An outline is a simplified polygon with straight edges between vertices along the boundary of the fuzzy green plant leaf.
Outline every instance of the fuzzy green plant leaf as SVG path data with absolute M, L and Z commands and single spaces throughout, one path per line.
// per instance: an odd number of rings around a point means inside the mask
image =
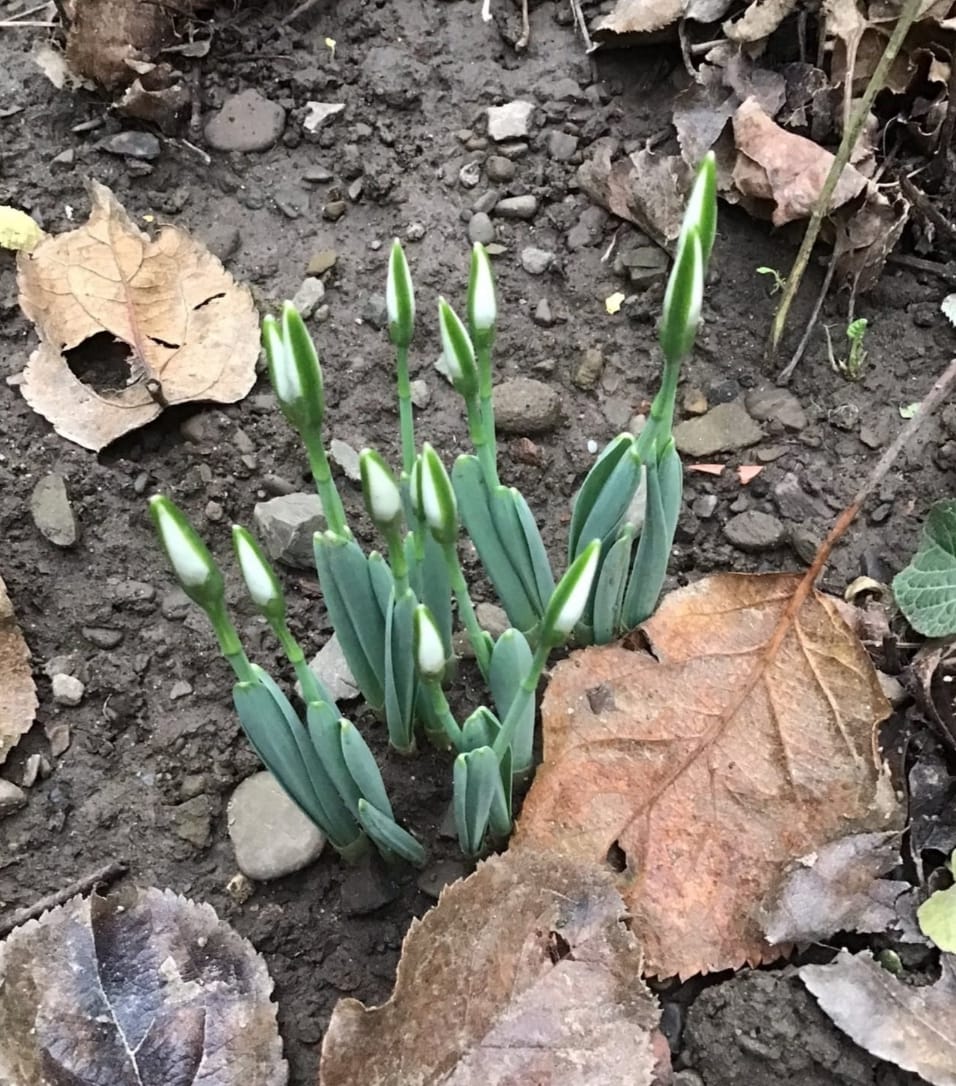
M 921 930 L 940 950 L 950 954 L 956 954 L 956 883 L 945 889 L 934 892 L 917 910 L 917 918 Z M 956 851 L 954 851 L 948 865 L 951 873 L 956 873 Z
M 897 575 L 893 582 L 893 591 L 898 605 L 913 628 L 926 637 L 945 637 L 956 633 L 956 500 L 950 499 L 936 504 L 932 507 L 923 528 L 920 545 L 910 564 Z

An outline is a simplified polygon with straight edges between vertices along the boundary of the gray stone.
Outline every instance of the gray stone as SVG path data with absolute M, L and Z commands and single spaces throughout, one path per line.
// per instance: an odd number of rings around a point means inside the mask
M 421 379 L 417 379 L 410 382 L 410 389 L 411 399 L 414 406 L 420 409 L 426 408 L 431 398 L 431 391 L 425 380 Z
M 554 259 L 554 253 L 533 247 L 526 247 L 520 254 L 521 264 L 525 271 L 533 275 L 543 275 L 551 265 Z
M 538 200 L 533 194 L 504 198 L 496 204 L 494 210 L 496 215 L 509 220 L 531 220 L 538 211 Z
M 549 156 L 556 161 L 569 161 L 577 151 L 578 139 L 567 133 L 556 131 L 551 133 L 548 144 Z
M 302 869 L 319 857 L 325 845 L 324 835 L 285 793 L 270 772 L 260 772 L 244 780 L 236 789 L 230 799 L 227 810 L 227 825 L 239 869 L 248 878 L 261 881 L 278 878 Z
M 495 228 L 490 218 L 485 212 L 476 212 L 468 222 L 468 235 L 471 242 L 487 245 L 493 242 L 495 238 Z
M 342 883 L 340 901 L 342 910 L 348 915 L 356 916 L 369 914 L 385 906 L 398 897 L 400 890 L 389 874 L 377 853 L 370 852 L 361 858 L 349 871 Z
M 660 247 L 647 245 L 620 252 L 615 262 L 615 271 L 628 277 L 631 284 L 645 289 L 665 279 L 669 268 L 669 257 Z
M 595 388 L 601 376 L 604 366 L 604 358 L 600 349 L 592 347 L 586 349 L 572 376 L 572 381 L 575 386 L 584 390 L 591 390 Z
M 507 615 L 503 608 L 495 604 L 487 602 L 481 602 L 476 605 L 475 609 L 476 617 L 480 627 L 497 640 L 511 625 Z
M 330 118 L 343 111 L 345 107 L 344 103 L 329 103 L 313 101 L 307 101 L 305 105 L 306 109 L 306 115 L 303 121 L 303 126 L 307 132 L 315 132 Z
M 209 119 L 205 127 L 205 138 L 210 147 L 220 151 L 253 152 L 265 150 L 274 145 L 282 134 L 285 124 L 286 113 L 283 107 L 260 94 L 257 90 L 249 89 L 228 97 L 224 102 L 222 108 Z
M 182 621 L 194 605 L 181 587 L 176 586 L 163 596 L 160 603 L 160 611 L 164 618 L 173 621 Z
M 384 329 L 388 322 L 387 300 L 383 294 L 376 293 L 368 296 L 361 312 L 361 319 L 372 327 L 378 330 Z
M 802 488 L 797 475 L 787 472 L 774 487 L 773 496 L 779 512 L 786 519 L 800 522 L 810 519 L 827 519 L 830 513 L 822 502 L 808 494 Z
M 489 180 L 498 183 L 507 183 L 515 177 L 517 170 L 516 164 L 510 159 L 501 155 L 491 155 L 486 162 L 486 171 Z
M 760 441 L 764 436 L 762 431 L 738 401 L 719 405 L 702 416 L 682 422 L 674 428 L 673 436 L 679 452 L 695 457 L 706 456 L 722 451 L 731 451 L 747 447 Z
M 254 508 L 254 519 L 260 536 L 270 557 L 292 567 L 308 569 L 313 567 L 314 563 L 312 539 L 315 532 L 325 530 L 326 523 L 320 499 L 313 493 L 294 493 L 273 498 L 256 504 Z
M 503 433 L 531 434 L 546 432 L 552 429 L 558 424 L 561 414 L 560 396 L 554 388 L 535 379 L 520 377 L 501 383 L 493 389 L 493 401 L 497 427 Z
M 324 685 L 335 702 L 352 700 L 359 696 L 360 692 L 346 659 L 337 635 L 333 634 L 322 648 L 309 663 L 309 668 Z M 301 687 L 297 682 L 296 693 L 301 697 Z
M 180 679 L 176 681 L 171 688 L 169 693 L 169 697 L 171 701 L 181 700 L 193 693 L 193 687 L 188 681 Z
M 12 782 L 0 778 L 0 818 L 4 817 L 25 806 L 27 802 L 27 795 L 23 790 Z
M 707 494 L 699 497 L 694 501 L 691 508 L 694 515 L 703 520 L 709 519 L 713 515 L 717 508 L 718 500 L 716 496 L 712 494 Z
M 353 446 L 339 439 L 333 439 L 330 444 L 329 451 L 330 457 L 342 470 L 348 479 L 360 483 L 361 477 L 359 454 Z
M 324 218 L 335 223 L 344 216 L 347 210 L 347 203 L 343 200 L 333 200 L 323 206 L 322 213 Z
M 585 247 L 596 245 L 602 240 L 604 228 L 608 218 L 607 214 L 601 207 L 591 206 L 583 211 L 578 221 L 567 234 L 567 245 L 570 250 L 575 251 Z
M 307 269 L 309 276 L 319 276 L 323 275 L 334 267 L 337 261 L 337 254 L 336 250 L 326 249 L 317 252 L 311 257 Z
M 52 693 L 54 704 L 71 707 L 80 705 L 85 692 L 84 684 L 74 676 L 62 673 L 53 675 L 52 682 Z
M 221 261 L 225 263 L 239 250 L 241 243 L 241 235 L 239 229 L 234 225 L 223 222 L 217 222 L 210 225 L 208 229 L 203 232 L 203 240 L 208 250 Z
M 807 426 L 807 417 L 801 404 L 794 394 L 784 388 L 768 387 L 750 391 L 746 394 L 745 405 L 748 412 L 752 417 L 760 421 L 776 420 L 789 429 L 799 431 Z
M 292 303 L 304 320 L 312 316 L 317 306 L 323 301 L 325 294 L 325 287 L 323 282 L 320 278 L 313 276 L 308 276 L 302 282 L 292 299 Z
M 552 327 L 555 323 L 555 319 L 549 302 L 547 298 L 541 298 L 537 304 L 532 316 L 534 323 L 541 327 Z
M 431 864 L 422 872 L 417 881 L 418 888 L 427 896 L 437 901 L 444 887 L 462 878 L 468 873 L 465 864 L 457 860 L 440 860 Z
M 104 627 L 82 627 L 82 634 L 89 642 L 98 648 L 105 650 L 110 650 L 117 647 L 122 641 L 124 636 L 123 631 Z
M 497 142 L 515 139 L 523 139 L 530 134 L 531 119 L 535 108 L 534 103 L 523 101 L 514 101 L 501 106 L 487 108 L 488 136 Z
M 459 183 L 466 189 L 474 189 L 479 183 L 481 176 L 481 163 L 477 161 L 472 161 L 463 165 L 459 171 Z
M 66 548 L 74 546 L 78 538 L 77 522 L 69 500 L 63 476 L 55 473 L 41 478 L 35 486 L 31 496 L 31 513 L 36 526 L 44 537 L 56 546 Z
M 729 541 L 740 550 L 751 552 L 759 552 L 776 548 L 786 541 L 787 535 L 784 525 L 777 518 L 762 512 L 751 510 L 737 514 L 724 525 L 724 534 Z
M 209 796 L 204 793 L 174 807 L 172 811 L 173 827 L 177 836 L 200 849 L 207 847 L 211 841 L 211 831 L 213 811 L 213 805 Z
M 136 131 L 123 131 L 106 140 L 102 146 L 107 151 L 113 154 L 146 161 L 158 158 L 161 152 L 161 144 L 158 138 L 151 133 Z

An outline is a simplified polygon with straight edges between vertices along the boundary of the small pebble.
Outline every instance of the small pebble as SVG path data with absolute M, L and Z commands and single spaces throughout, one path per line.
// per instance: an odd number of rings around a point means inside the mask
M 468 222 L 468 236 L 472 243 L 487 245 L 494 241 L 495 235 L 494 226 L 489 216 L 483 212 L 476 212 Z
M 780 520 L 768 514 L 753 510 L 737 514 L 724 525 L 724 535 L 738 549 L 749 552 L 759 552 L 774 549 L 782 544 L 787 536 L 786 529 Z
M 334 267 L 337 261 L 337 254 L 335 250 L 326 249 L 316 252 L 311 258 L 307 267 L 307 272 L 309 276 L 319 276 L 323 275 Z
M 303 280 L 292 299 L 292 303 L 304 321 L 312 316 L 317 306 L 323 301 L 325 294 L 325 287 L 323 281 L 316 276 L 309 276 Z
M 78 706 L 82 701 L 85 691 L 84 684 L 77 678 L 71 675 L 61 673 L 53 676 L 52 681 L 52 693 L 54 704 L 70 707 Z
M 158 158 L 161 153 L 161 145 L 159 139 L 151 133 L 135 131 L 125 131 L 117 134 L 105 141 L 102 146 L 109 153 L 139 160 L 148 161 Z
M 313 540 L 314 533 L 325 529 L 326 523 L 320 499 L 316 493 L 295 493 L 276 497 L 254 505 L 253 516 L 259 536 L 271 558 L 293 567 L 307 569 L 314 569 Z
M 550 252 L 533 247 L 523 249 L 520 256 L 521 264 L 525 271 L 532 275 L 543 275 L 551 265 L 554 259 L 554 254 Z
M 187 680 L 179 680 L 175 682 L 170 690 L 169 696 L 170 700 L 174 701 L 179 700 L 188 696 L 193 693 L 193 687 Z
M 523 195 L 502 199 L 496 204 L 494 210 L 496 215 L 508 220 L 531 220 L 538 211 L 538 199 L 532 195 Z
M 546 432 L 554 428 L 560 420 L 561 414 L 560 396 L 554 388 L 535 379 L 519 377 L 503 382 L 494 388 L 493 401 L 496 420 L 499 430 L 504 433 L 531 434 Z
M 281 135 L 285 125 L 286 112 L 282 106 L 266 98 L 256 90 L 250 89 L 226 98 L 221 109 L 208 120 L 205 127 L 205 138 L 211 148 L 222 151 L 252 152 L 263 151 L 274 145 Z
M 27 801 L 27 794 L 13 782 L 0 778 L 0 818 L 7 816 L 26 805 Z
M 488 136 L 497 142 L 524 138 L 530 134 L 531 119 L 535 108 L 533 103 L 525 101 L 514 101 L 505 105 L 487 108 Z
M 489 180 L 498 183 L 507 183 L 515 177 L 517 170 L 515 163 L 510 159 L 500 155 L 494 155 L 489 157 L 486 163 L 486 170 Z
M 414 406 L 420 409 L 427 407 L 431 397 L 431 392 L 427 383 L 422 379 L 417 379 L 410 382 L 410 389 L 411 399 Z
M 473 161 L 462 166 L 459 172 L 459 182 L 465 189 L 472 189 L 477 187 L 481 177 L 481 162 Z
M 333 439 L 330 444 L 329 449 L 330 458 L 340 467 L 348 479 L 355 482 L 361 481 L 361 475 L 358 451 L 351 445 L 339 439 Z
M 66 548 L 74 546 L 78 538 L 78 528 L 76 518 L 68 497 L 64 476 L 54 473 L 41 478 L 34 487 L 31 497 L 31 514 L 37 528 L 45 538 L 56 546 Z
M 278 878 L 302 869 L 320 856 L 325 844 L 324 835 L 286 794 L 270 772 L 260 772 L 244 780 L 236 789 L 229 800 L 227 816 L 228 832 L 234 848 L 238 867 L 247 878 L 260 881 Z

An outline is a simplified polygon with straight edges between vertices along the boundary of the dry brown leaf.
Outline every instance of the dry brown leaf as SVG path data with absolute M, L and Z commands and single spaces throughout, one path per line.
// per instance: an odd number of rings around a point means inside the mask
M 686 194 L 689 190 L 691 171 L 679 155 L 657 155 L 643 149 L 612 162 L 613 144 L 600 140 L 591 159 L 583 163 L 578 170 L 578 181 L 584 191 L 595 201 L 619 217 L 634 223 L 660 244 L 666 246 L 677 238 L 680 230 Z
M 17 625 L 14 610 L 2 577 L 0 577 L 0 766 L 4 763 L 9 753 L 33 723 L 38 703 L 30 666 L 30 651 Z
M 95 451 L 157 417 L 165 405 L 201 400 L 230 403 L 243 398 L 253 386 L 259 349 L 258 318 L 250 291 L 236 281 L 202 245 L 177 227 L 163 227 L 154 239 L 141 233 L 107 187 L 91 182 L 91 215 L 86 225 L 64 234 L 47 237 L 30 253 L 17 258 L 21 308 L 36 325 L 41 341 L 26 367 L 22 393 L 31 407 L 52 422 L 58 434 Z M 120 390 L 99 392 L 76 378 L 63 354 L 104 331 L 129 347 L 132 357 L 131 382 Z
M 827 596 L 812 594 L 793 619 L 788 609 L 799 575 L 718 575 L 669 595 L 643 629 L 651 651 L 632 650 L 621 644 L 579 651 L 557 665 L 543 703 L 544 760 L 525 802 L 516 835 L 516 848 L 546 848 L 598 864 L 622 851 L 627 863 L 619 884 L 645 949 L 650 973 L 683 976 L 772 959 L 780 953 L 763 938 L 758 910 L 794 860 L 850 833 L 894 829 L 901 819 L 896 798 L 876 748 L 876 725 L 890 711 L 868 657 Z
M 173 7 L 158 3 L 145 3 L 141 0 L 76 0 L 67 40 L 66 58 L 70 68 L 77 76 L 95 81 L 110 91 L 120 90 L 131 83 L 136 75 L 135 64 L 155 58 L 163 48 L 173 42 L 177 18 L 181 26 L 183 17 L 200 5 L 198 0 L 178 0 Z
M 271 981 L 264 963 L 249 943 L 218 918 L 210 905 L 193 903 L 169 891 L 131 889 L 108 897 L 76 898 L 15 930 L 0 946 L 0 1082 L 22 1086 L 49 1086 L 54 1083 L 166 1086 L 284 1086 L 289 1071 L 281 1053 Z
M 475 874 L 444 889 L 437 906 L 411 927 L 404 944 L 393 995 L 386 1004 L 370 1010 L 354 999 L 342 999 L 335 1007 L 322 1047 L 320 1086 L 396 1086 L 511 1086 L 547 1083 L 551 1086 L 649 1086 L 655 1079 L 657 1005 L 641 980 L 641 951 L 625 922 L 625 910 L 609 873 L 546 853 L 510 851 L 480 864 Z
M 755 0 L 746 7 L 740 18 L 723 23 L 724 34 L 732 41 L 749 44 L 761 41 L 770 36 L 797 7 L 797 0 Z
M 763 930 L 771 944 L 824 941 L 839 932 L 887 932 L 899 926 L 898 900 L 912 890 L 910 883 L 883 877 L 900 864 L 900 834 L 892 832 L 856 834 L 830 843 L 810 855 L 797 859 L 767 906 Z
M 809 139 L 787 131 L 773 121 L 751 97 L 740 105 L 733 117 L 734 135 L 739 157 L 733 173 L 734 184 L 745 197 L 769 202 L 773 205 L 772 222 L 778 226 L 810 216 L 834 159 L 832 154 Z M 831 211 L 859 195 L 867 186 L 867 179 L 849 164 L 844 170 L 830 201 Z
M 914 1073 L 935 1086 L 956 1086 L 956 956 L 941 954 L 941 977 L 935 984 L 919 986 L 904 983 L 883 968 L 867 954 L 852 955 L 844 949 L 831 964 L 805 966 L 798 971 L 801 979 L 831 1020 L 855 1042 L 873 1055 Z

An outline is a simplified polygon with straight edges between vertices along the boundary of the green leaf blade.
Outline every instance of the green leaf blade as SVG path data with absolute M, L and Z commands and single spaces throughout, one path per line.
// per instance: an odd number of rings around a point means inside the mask
M 956 633 L 956 500 L 947 500 L 936 504 L 932 507 L 925 523 L 919 547 L 910 564 L 897 575 L 892 586 L 897 603 L 912 627 L 926 637 L 945 637 Z

